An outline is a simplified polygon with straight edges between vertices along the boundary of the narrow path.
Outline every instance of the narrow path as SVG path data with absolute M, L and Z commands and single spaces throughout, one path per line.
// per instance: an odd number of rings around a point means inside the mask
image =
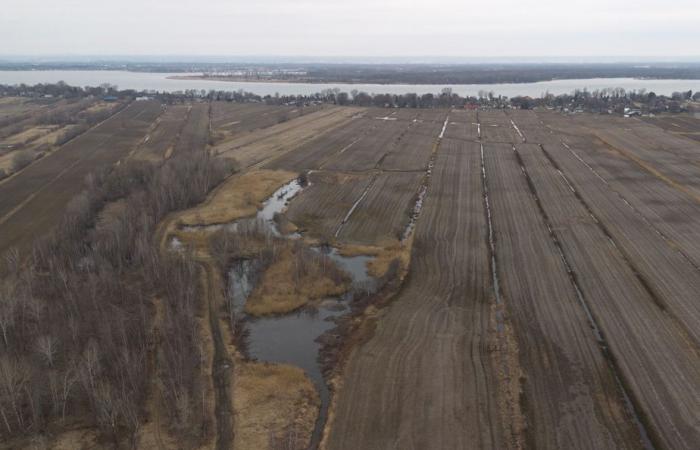
M 212 375 L 215 393 L 216 439 L 215 448 L 219 450 L 227 450 L 232 448 L 234 436 L 233 427 L 233 407 L 231 399 L 233 379 L 233 361 L 227 350 L 220 327 L 219 314 L 221 304 L 219 294 L 215 288 L 217 284 L 215 279 L 213 263 L 205 261 L 199 261 L 203 274 L 202 281 L 204 296 L 208 304 L 209 312 L 209 323 L 214 349 Z

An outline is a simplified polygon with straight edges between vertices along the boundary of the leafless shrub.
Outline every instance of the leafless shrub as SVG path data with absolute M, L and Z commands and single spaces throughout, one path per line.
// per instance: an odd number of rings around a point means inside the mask
M 26 151 L 19 151 L 15 153 L 12 159 L 11 166 L 13 172 L 16 172 L 24 168 L 33 162 L 34 158 L 30 152 Z

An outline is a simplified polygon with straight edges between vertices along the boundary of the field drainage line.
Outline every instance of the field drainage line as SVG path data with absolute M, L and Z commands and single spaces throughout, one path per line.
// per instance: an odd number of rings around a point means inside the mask
M 343 228 L 359 205 L 364 199 L 368 194 L 375 182 L 378 177 L 378 174 L 375 174 L 372 178 L 363 192 L 356 202 L 352 206 L 346 214 L 335 232 L 334 237 L 338 237 Z
M 443 126 L 441 132 L 437 138 L 441 140 L 444 136 L 444 134 L 449 121 L 449 115 L 448 115 L 445 120 L 443 124 Z
M 522 140 L 523 143 L 526 143 L 527 141 L 525 137 L 522 133 L 521 131 L 516 124 L 511 118 L 510 120 L 511 124 Z
M 611 351 L 603 332 L 590 307 L 583 291 L 578 281 L 578 276 L 565 253 L 563 245 L 555 233 L 549 216 L 545 211 L 534 184 L 517 149 L 513 145 L 513 151 L 541 217 L 547 227 L 550 237 L 558 252 L 567 272 L 569 280 L 586 315 L 590 326 L 609 369 L 616 383 L 626 409 L 638 430 L 640 442 L 645 450 L 655 450 L 657 447 L 651 439 L 650 427 L 639 403 L 633 395 L 627 388 L 628 384 Z
M 480 144 L 481 173 L 483 192 L 483 198 L 486 216 L 488 235 L 488 239 L 492 280 L 494 285 L 495 298 L 498 305 L 502 305 L 503 301 L 498 274 L 498 269 L 496 256 L 495 239 L 492 215 L 490 204 L 488 186 L 483 143 Z M 503 327 L 503 323 L 498 323 L 499 328 Z
M 425 171 L 425 174 L 421 181 L 421 184 L 418 191 L 415 202 L 410 214 L 409 222 L 404 230 L 401 238 L 401 242 L 406 242 L 409 238 L 415 229 L 415 226 L 420 215 L 421 214 L 424 202 L 427 195 L 438 151 L 443 140 L 439 136 L 435 143 Z
M 513 343 L 512 328 L 506 328 L 506 306 L 503 296 L 499 275 L 495 231 L 488 187 L 488 179 L 483 142 L 479 142 L 480 148 L 480 155 L 482 194 L 487 230 L 488 251 L 490 259 L 492 287 L 494 294 L 495 305 L 494 312 L 496 327 L 496 337 L 500 350 L 497 358 L 504 377 L 498 381 L 505 386 L 506 403 L 514 421 L 508 426 L 513 427 L 517 421 L 516 417 L 520 417 L 523 422 L 527 424 L 527 415 L 522 403 L 522 398 L 524 394 L 523 379 L 518 376 L 519 366 L 518 362 L 513 363 L 512 359 L 518 360 L 517 343 Z M 532 440 L 527 427 L 519 430 L 515 428 L 511 429 L 512 436 L 518 436 L 516 440 L 521 439 L 526 442 Z M 509 380 L 517 377 L 517 389 L 509 385 Z
M 361 140 L 361 137 L 356 139 L 349 144 L 342 148 L 338 153 L 338 154 L 342 154 L 354 145 Z

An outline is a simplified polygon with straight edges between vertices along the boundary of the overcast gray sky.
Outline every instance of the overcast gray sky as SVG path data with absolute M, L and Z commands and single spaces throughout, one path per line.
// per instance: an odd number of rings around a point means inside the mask
M 419 55 L 484 57 L 489 56 L 692 56 L 700 54 L 700 0 L 297 0 L 117 0 L 2 0 L 0 19 L 0 54 L 5 55 L 279 55 L 344 56 L 414 56 Z

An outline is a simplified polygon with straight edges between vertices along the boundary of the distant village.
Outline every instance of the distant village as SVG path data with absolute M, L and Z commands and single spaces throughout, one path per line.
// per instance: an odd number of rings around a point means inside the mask
M 106 84 L 95 87 L 76 87 L 60 82 L 55 84 L 21 85 L 0 85 L 0 96 L 14 96 L 40 98 L 52 98 L 57 97 L 70 98 L 94 96 L 108 102 L 112 102 L 127 98 L 139 101 L 155 99 L 169 103 L 197 100 L 209 100 L 248 103 L 264 103 L 272 105 L 305 106 L 324 104 L 348 105 L 366 107 L 400 108 L 525 109 L 544 108 L 570 114 L 584 113 L 613 114 L 627 117 L 685 113 L 700 117 L 700 92 L 685 91 L 666 96 L 644 91 L 625 91 L 622 87 L 592 91 L 578 90 L 570 94 L 555 95 L 546 93 L 539 97 L 521 96 L 509 97 L 496 95 L 492 92 L 480 91 L 477 96 L 462 97 L 446 87 L 435 94 L 428 93 L 420 95 L 414 93 L 398 94 L 370 94 L 356 90 L 345 92 L 338 88 L 328 89 L 309 95 L 270 95 L 262 96 L 241 90 L 235 91 L 211 91 L 193 89 L 171 92 L 119 90 L 117 86 Z M 251 74 L 269 76 L 298 73 L 290 69 L 258 72 L 234 72 L 216 73 L 223 76 L 247 76 Z

